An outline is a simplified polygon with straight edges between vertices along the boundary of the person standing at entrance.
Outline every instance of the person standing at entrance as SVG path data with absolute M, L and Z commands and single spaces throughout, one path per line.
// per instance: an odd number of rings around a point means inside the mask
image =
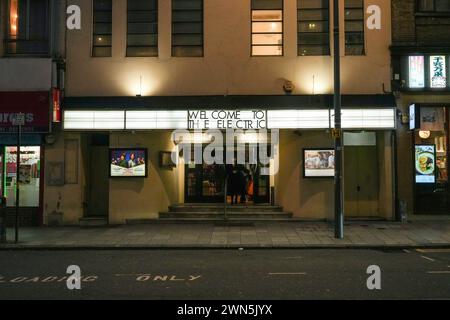
M 236 203 L 237 201 L 237 194 L 241 195 L 240 196 L 240 203 L 242 204 L 246 203 L 247 185 L 247 172 L 246 168 L 242 165 L 238 165 L 236 169 L 237 190 L 236 191 Z

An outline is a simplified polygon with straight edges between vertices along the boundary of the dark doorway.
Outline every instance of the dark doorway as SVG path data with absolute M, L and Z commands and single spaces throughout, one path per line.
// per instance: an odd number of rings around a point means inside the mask
M 87 153 L 86 158 L 88 162 L 86 166 L 87 172 L 86 198 L 85 211 L 85 217 L 108 217 L 109 205 L 109 154 L 109 134 L 93 134 L 87 136 Z

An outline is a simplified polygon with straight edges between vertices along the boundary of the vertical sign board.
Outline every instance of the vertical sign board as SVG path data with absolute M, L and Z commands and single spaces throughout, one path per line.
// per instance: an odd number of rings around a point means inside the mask
M 418 184 L 436 184 L 436 145 L 415 145 L 415 182 Z

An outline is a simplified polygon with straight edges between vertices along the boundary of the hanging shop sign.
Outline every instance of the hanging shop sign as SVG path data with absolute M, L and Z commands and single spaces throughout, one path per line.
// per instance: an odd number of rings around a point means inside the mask
M 415 182 L 419 184 L 432 184 L 436 183 L 436 145 L 415 145 Z
M 16 119 L 23 115 L 24 121 L 22 128 L 22 133 L 45 133 L 49 132 L 50 122 L 50 101 L 49 92 L 0 92 L 0 133 L 12 133 L 16 131 Z
M 430 56 L 430 87 L 433 88 L 446 88 L 447 84 L 446 73 L 446 58 L 447 57 L 439 55 L 441 56 Z

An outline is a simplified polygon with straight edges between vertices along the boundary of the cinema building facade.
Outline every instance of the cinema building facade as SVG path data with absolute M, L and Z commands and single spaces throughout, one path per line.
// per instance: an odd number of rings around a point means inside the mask
M 213 140 L 207 130 L 243 129 L 236 136 L 236 140 L 247 146 L 244 156 L 253 183 L 248 205 L 262 208 L 280 206 L 295 219 L 318 220 L 333 218 L 333 140 L 331 133 L 333 118 L 333 75 L 331 11 L 328 1 L 259 0 L 249 1 L 152 1 L 104 1 L 74 0 L 88 19 L 83 19 L 81 30 L 67 31 L 65 92 L 62 123 L 53 130 L 53 141 L 45 147 L 46 162 L 52 164 L 51 185 L 46 185 L 44 193 L 45 223 L 50 223 L 59 214 L 64 224 L 77 224 L 84 220 L 99 219 L 115 224 L 158 218 L 172 206 L 183 204 L 224 204 L 226 167 L 222 165 L 188 162 L 181 153 L 175 166 L 171 161 L 171 152 L 179 150 L 180 144 L 171 137 L 176 129 L 191 133 L 192 142 L 203 152 Z M 396 219 L 395 164 L 396 130 L 399 124 L 394 96 L 390 93 L 390 7 L 383 0 L 373 0 L 383 10 L 381 30 L 369 30 L 364 21 L 366 6 L 360 1 L 342 1 L 342 53 L 343 125 L 345 129 L 345 211 L 348 218 Z M 267 142 L 276 144 L 269 154 L 273 159 L 266 163 L 252 164 L 248 145 Z M 270 133 L 265 139 L 255 135 L 251 129 L 265 129 L 279 133 L 278 138 Z

